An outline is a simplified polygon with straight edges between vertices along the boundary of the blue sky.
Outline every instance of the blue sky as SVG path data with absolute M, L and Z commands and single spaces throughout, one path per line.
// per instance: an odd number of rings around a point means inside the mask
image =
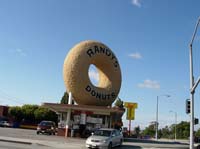
M 122 84 L 119 96 L 122 100 L 132 102 L 137 102 L 139 107 L 136 111 L 136 119 L 132 122 L 132 127 L 139 125 L 143 128 L 151 122 L 155 120 L 156 104 L 156 97 L 159 96 L 159 121 L 161 126 L 174 123 L 174 115 L 168 111 L 172 110 L 178 113 L 178 121 L 185 120 L 189 120 L 189 116 L 185 114 L 185 101 L 189 96 L 189 51 L 188 46 L 192 36 L 197 19 L 200 14 L 199 8 L 200 4 L 198 0 L 187 1 L 177 0 L 108 0 L 58 0 L 19 0 L 15 1 L 9 0 L 0 0 L 0 88 L 0 104 L 5 105 L 40 104 L 43 102 L 59 102 L 65 90 L 63 79 L 62 69 L 64 60 L 70 48 L 81 41 L 90 39 L 102 42 L 111 48 L 117 57 L 121 66 L 122 76 Z M 194 44 L 194 67 L 195 79 L 200 75 L 200 63 L 198 60 L 200 56 L 199 48 L 200 44 L 200 31 L 198 31 Z M 199 107 L 200 105 L 199 86 L 195 95 L 195 117 L 200 118 Z M 91 76 L 94 81 L 96 77 L 96 73 L 92 68 Z M 161 96 L 168 93 L 172 97 L 168 98 Z M 127 126 L 127 120 L 123 121 Z

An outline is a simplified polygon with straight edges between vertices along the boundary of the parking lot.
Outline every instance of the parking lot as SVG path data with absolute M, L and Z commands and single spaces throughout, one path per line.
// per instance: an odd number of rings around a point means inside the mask
M 36 134 L 36 130 L 20 129 L 6 128 L 0 128 L 0 149 L 3 148 L 13 149 L 20 148 L 18 149 L 33 148 L 42 148 L 40 149 L 48 148 L 59 148 L 80 149 L 86 149 L 85 144 L 85 140 L 87 139 L 79 138 L 65 138 L 60 136 L 48 135 L 38 135 Z M 159 142 L 155 143 L 155 142 L 134 141 L 133 141 L 127 141 L 126 143 L 125 141 L 121 147 L 115 147 L 115 149 L 123 149 L 144 148 L 175 148 L 189 148 L 188 144 L 184 143 L 183 144 L 179 143 L 168 142 L 164 143 L 165 142 Z

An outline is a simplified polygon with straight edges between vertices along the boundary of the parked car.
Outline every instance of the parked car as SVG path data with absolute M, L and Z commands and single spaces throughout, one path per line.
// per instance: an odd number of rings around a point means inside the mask
M 7 121 L 0 121 L 0 127 L 11 127 L 11 123 L 10 123 Z
M 119 130 L 107 128 L 102 128 L 98 130 L 97 130 L 93 133 L 92 134 L 88 139 L 87 137 L 86 143 L 86 147 L 89 148 L 106 148 L 111 149 L 112 147 L 119 146 L 122 144 L 123 140 L 123 136 L 122 134 Z
M 51 134 L 55 135 L 56 131 L 56 126 L 54 122 L 50 121 L 42 121 L 38 124 L 37 129 L 37 134 L 43 133 L 41 134 L 47 133 L 45 134 L 53 135 Z

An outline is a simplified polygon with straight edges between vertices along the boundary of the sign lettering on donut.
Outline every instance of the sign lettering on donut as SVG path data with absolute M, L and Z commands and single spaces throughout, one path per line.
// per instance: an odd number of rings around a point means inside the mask
M 94 48 L 95 49 L 88 49 L 87 52 L 88 56 L 91 57 L 96 54 L 105 54 L 107 56 L 111 58 L 111 60 L 113 60 L 114 64 L 113 62 L 114 66 L 114 67 L 118 67 L 118 62 L 116 58 L 112 52 L 108 49 L 106 49 L 100 46 L 101 47 L 99 47 L 95 45 Z
M 85 88 L 87 92 L 88 92 L 92 95 L 90 96 L 96 97 L 96 99 L 108 100 L 112 98 L 116 98 L 116 96 L 114 92 L 113 92 L 110 94 L 105 94 L 96 92 L 95 89 L 91 89 L 93 88 L 89 85 L 88 84 L 86 88 Z
M 90 41 L 84 41 L 74 46 L 69 52 L 65 59 L 64 63 L 63 72 L 65 85 L 67 89 L 68 93 L 71 92 L 75 100 L 78 104 L 85 105 L 108 106 L 112 104 L 118 95 L 121 85 L 121 72 L 119 64 L 117 59 L 114 53 L 107 46 L 100 42 L 94 41 L 88 40 Z M 90 81 L 88 73 L 90 65 L 95 65 L 99 74 L 99 81 L 97 86 L 94 86 Z

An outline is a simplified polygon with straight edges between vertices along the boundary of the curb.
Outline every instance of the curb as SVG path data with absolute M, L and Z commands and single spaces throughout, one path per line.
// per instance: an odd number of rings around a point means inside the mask
M 0 141 L 5 142 L 17 143 L 21 144 L 25 144 L 30 145 L 34 143 L 22 141 L 8 140 L 4 139 L 0 139 Z
M 147 143 L 162 144 L 183 144 L 188 145 L 188 143 L 184 143 L 177 141 L 170 141 L 160 140 L 158 141 L 150 139 L 148 140 L 149 139 L 144 139 L 130 138 L 124 138 L 124 142 L 132 142 L 143 143 Z
M 1 142 L 6 142 L 15 143 L 22 144 L 31 145 L 35 144 L 41 146 L 48 147 L 50 147 L 41 143 L 27 142 L 23 141 L 9 140 L 4 139 L 0 139 Z

